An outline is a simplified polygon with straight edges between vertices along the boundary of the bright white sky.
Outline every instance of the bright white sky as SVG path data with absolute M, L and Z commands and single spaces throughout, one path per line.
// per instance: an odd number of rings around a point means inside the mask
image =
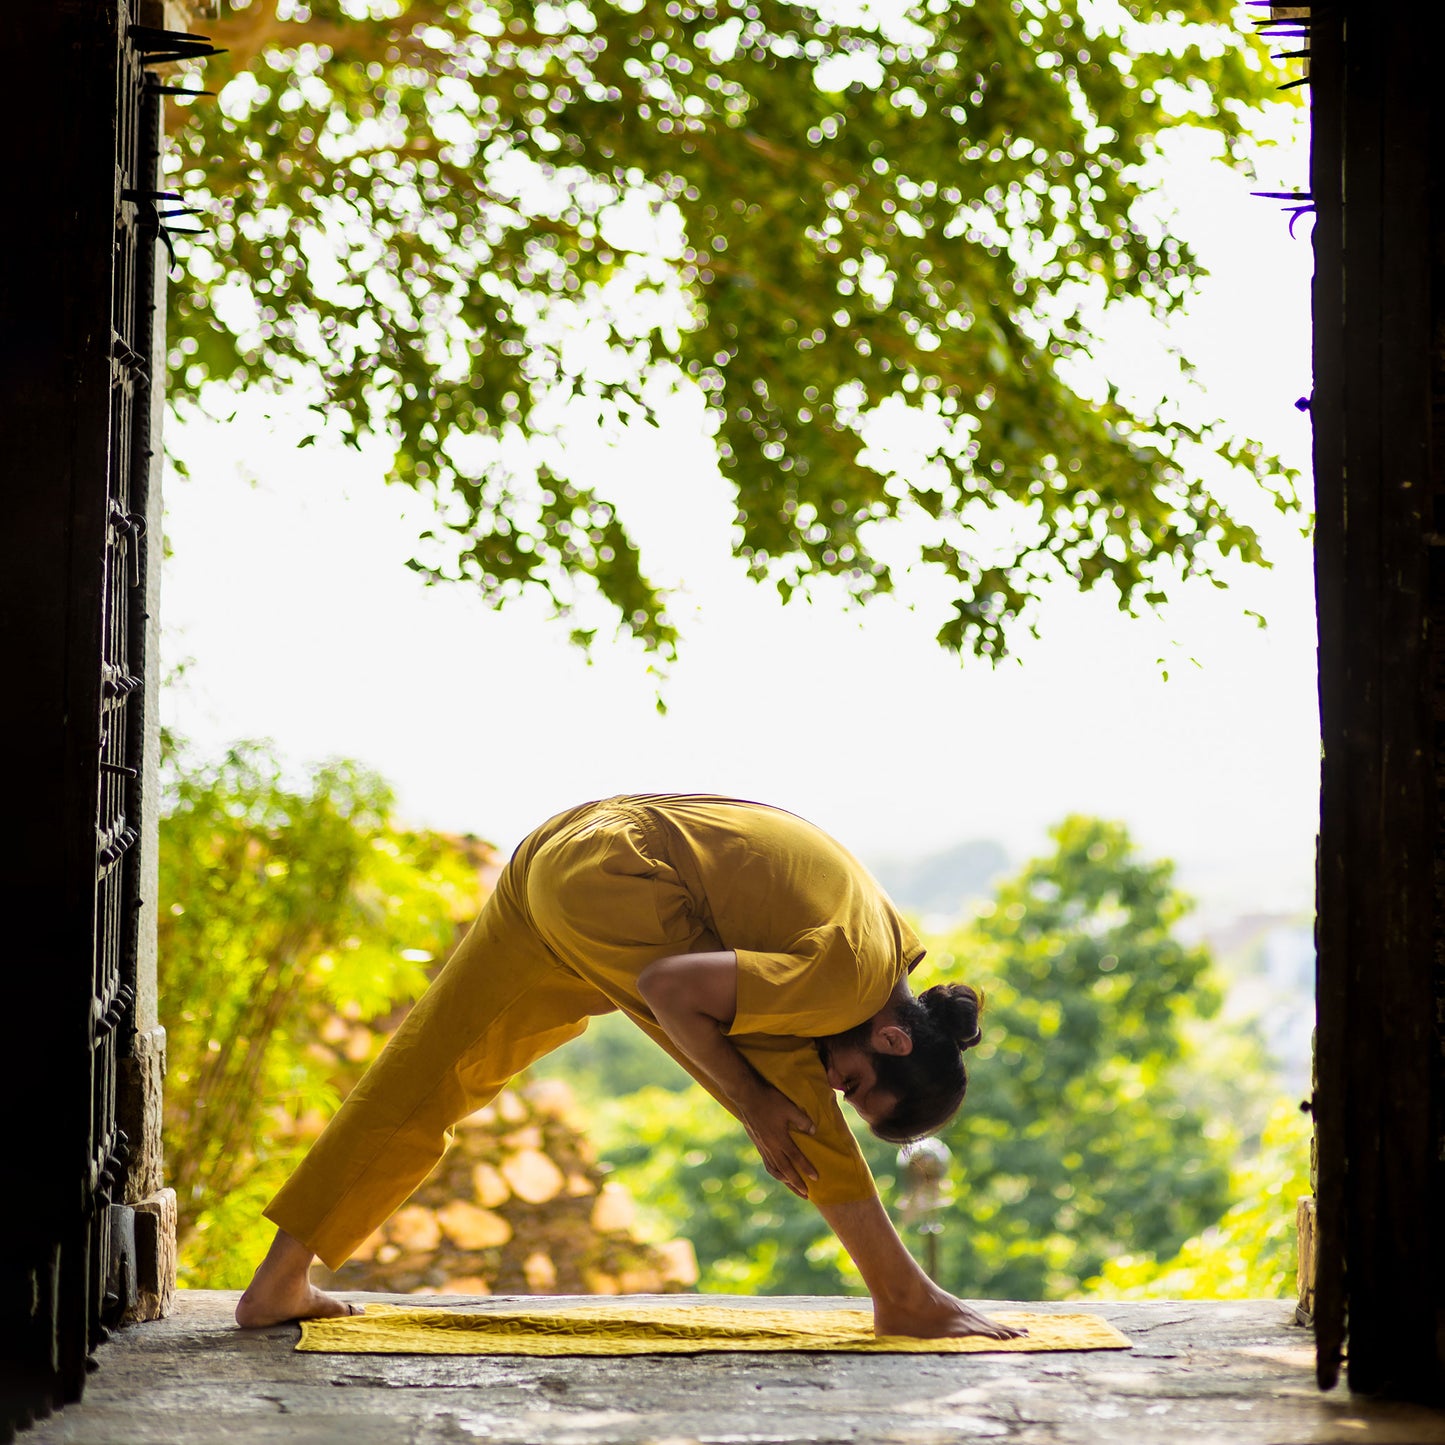
M 1173 857 L 1208 915 L 1311 907 L 1318 757 L 1310 551 L 1298 528 L 1244 493 L 1239 510 L 1264 529 L 1273 571 L 1241 571 L 1231 591 L 1186 585 L 1161 620 L 1128 620 L 1107 597 L 1081 598 L 1061 587 L 1046 598 L 1040 642 L 1019 638 L 1017 658 L 995 670 L 941 652 L 927 583 L 907 598 L 849 611 L 827 600 L 782 606 L 773 592 L 749 583 L 727 549 L 732 514 L 695 401 L 681 397 L 660 430 L 637 428 L 612 449 L 592 442 L 584 474 L 617 499 L 658 580 L 679 588 L 671 609 L 685 639 L 659 717 L 646 661 L 633 645 L 600 640 L 590 665 L 536 603 L 492 613 L 465 587 L 427 587 L 403 566 L 428 515 L 415 495 L 383 485 L 381 459 L 323 445 L 297 451 L 305 421 L 246 400 L 232 423 L 171 426 L 169 445 L 189 462 L 193 480 L 169 480 L 163 611 L 167 662 L 190 661 L 166 700 L 167 721 L 207 750 L 242 737 L 269 737 L 297 764 L 348 754 L 376 768 L 395 785 L 405 822 L 479 833 L 507 847 L 552 811 L 618 791 L 712 790 L 776 802 L 817 821 L 866 858 L 919 854 L 968 838 L 997 837 L 1018 860 L 1044 845 L 1045 828 L 1073 810 L 1124 819 L 1148 853 Z M 1292 241 L 1276 206 L 1247 192 L 1295 189 L 1307 172 L 1302 128 L 1291 143 L 1263 153 L 1257 179 L 1231 172 L 1185 144 L 1164 177 L 1166 201 L 1212 275 L 1172 338 L 1196 364 L 1208 395 L 1191 410 L 1223 417 L 1301 470 L 1308 469 L 1309 423 L 1292 405 L 1310 389 L 1307 227 Z M 1158 338 L 1121 316 L 1101 364 L 1110 378 L 1145 392 L 1164 374 Z M 1262 632 L 1244 609 L 1269 618 Z

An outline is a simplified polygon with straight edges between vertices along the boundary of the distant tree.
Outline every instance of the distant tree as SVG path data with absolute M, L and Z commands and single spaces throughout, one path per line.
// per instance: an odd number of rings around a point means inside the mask
M 1173 887 L 1171 864 L 1139 860 L 1123 826 L 1076 816 L 1053 830 L 1054 850 L 999 887 L 991 905 L 957 934 L 934 945 L 923 967 L 930 981 L 958 977 L 987 989 L 984 1043 L 970 1058 L 971 1082 L 963 1111 L 942 1136 L 952 1152 L 951 1203 L 941 1214 L 940 1278 L 950 1288 L 969 1297 L 1059 1298 L 1075 1292 L 1117 1255 L 1168 1258 L 1187 1240 L 1218 1220 L 1230 1203 L 1227 1160 L 1234 1140 L 1231 1118 L 1207 1118 L 1194 1103 L 1187 1029 L 1218 1006 L 1204 950 L 1180 943 L 1173 932 L 1189 904 Z M 607 1115 L 606 1148 L 623 1181 L 662 1216 L 662 1228 L 686 1231 L 697 1249 L 705 1288 L 790 1293 L 856 1288 L 856 1281 L 815 1211 L 767 1178 L 741 1131 L 701 1090 L 681 1094 L 649 1090 L 622 1101 Z M 861 1138 L 888 1204 L 899 1204 L 897 1151 L 862 1133 Z
M 1187 1025 L 1215 1014 L 1219 1001 L 1204 948 L 1185 945 L 1173 932 L 1191 905 L 1174 887 L 1172 863 L 1139 859 L 1123 825 L 1073 816 L 1051 831 L 1055 849 L 1004 884 L 989 907 L 947 944 L 947 973 L 981 982 L 988 992 L 984 1043 L 975 1054 L 966 1108 L 942 1137 L 953 1151 L 958 1205 L 942 1240 L 943 1267 L 951 1284 L 966 1293 L 1018 1298 L 1056 1298 L 1073 1291 L 1118 1252 L 1169 1254 L 1225 1212 L 1234 1120 L 1204 1115 L 1189 1099 Z
M 428 964 L 448 953 L 458 922 L 475 914 L 480 890 L 477 872 L 456 840 L 398 830 L 388 821 L 393 798 L 383 782 L 351 762 L 328 763 L 300 784 L 289 781 L 263 744 L 241 744 L 215 762 L 171 754 L 160 837 L 159 1004 L 168 1035 L 169 1066 L 165 1094 L 165 1142 L 168 1176 L 179 1196 L 183 1279 L 215 1288 L 243 1284 L 269 1229 L 259 1211 L 305 1148 L 295 1125 L 304 1115 L 328 1114 L 380 1045 L 382 1037 L 358 1025 L 341 1053 L 325 1044 L 338 1019 L 365 1025 L 412 1001 L 427 986 Z
M 605 426 L 653 414 L 656 398 L 678 385 L 700 389 L 716 431 L 718 461 L 737 498 L 733 544 L 753 576 L 790 593 L 832 575 L 859 601 L 893 589 L 896 565 L 926 566 L 949 579 L 954 607 L 937 634 L 946 647 L 998 658 L 1051 577 L 1114 587 L 1128 609 L 1153 608 L 1181 575 L 1218 576 L 1223 556 L 1262 561 L 1258 539 L 1200 480 L 1192 441 L 1291 496 L 1256 446 L 1190 423 L 1173 401 L 1157 413 L 1080 380 L 1099 300 L 1134 298 L 1162 317 L 1191 295 L 1199 269 L 1188 247 L 1142 204 L 1141 169 L 1173 126 L 1205 126 L 1231 148 L 1277 79 L 1227 0 L 1180 0 L 1166 10 L 1065 0 L 928 0 L 900 10 L 767 0 L 230 0 L 210 31 L 230 52 L 205 65 L 218 101 L 191 106 L 173 158 L 174 182 L 210 215 L 211 244 L 195 246 L 173 298 L 174 394 L 193 397 L 208 383 L 304 388 L 324 423 L 352 441 L 378 434 L 392 449 L 392 476 L 436 501 L 432 539 L 414 565 L 431 577 L 473 581 L 494 602 L 540 588 L 566 613 L 579 598 L 601 597 L 625 630 L 666 655 L 677 641 L 660 593 L 612 503 L 554 441 L 569 403 Z M 888 414 L 905 424 L 907 456 L 869 445 L 869 424 Z M 901 565 L 883 539 L 895 531 L 913 539 Z

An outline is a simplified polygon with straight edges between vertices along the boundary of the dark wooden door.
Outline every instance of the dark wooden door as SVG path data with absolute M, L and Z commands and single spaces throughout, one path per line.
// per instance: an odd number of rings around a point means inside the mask
M 144 534 L 154 406 L 157 399 L 155 257 L 166 204 L 157 194 L 160 97 L 151 69 L 161 42 L 133 20 L 128 0 L 60 0 L 27 8 L 16 42 L 32 75 L 43 79 L 10 114 L 12 182 L 0 333 L 9 554 L 0 582 L 7 674 L 3 759 L 15 824 L 8 858 L 7 1045 L 0 1053 L 6 1111 L 5 1249 L 0 1252 L 0 1427 L 80 1396 L 91 1352 L 126 1304 L 127 1246 L 118 1205 L 128 1143 L 117 1122 L 117 1073 L 133 1037 L 139 909 L 136 863 L 141 811 L 146 573 L 159 559 L 159 539 Z
M 1353 1389 L 1425 1398 L 1445 1396 L 1445 838 L 1442 828 L 1445 707 L 1445 482 L 1438 438 L 1445 413 L 1445 129 L 1436 64 L 1445 25 L 1440 6 L 1385 6 L 1339 0 L 1310 7 L 1316 274 L 1314 393 L 1320 688 L 1323 751 L 1318 893 L 1317 1135 L 1319 1240 L 1316 1321 L 1320 1384 L 1334 1384 L 1344 1358 Z

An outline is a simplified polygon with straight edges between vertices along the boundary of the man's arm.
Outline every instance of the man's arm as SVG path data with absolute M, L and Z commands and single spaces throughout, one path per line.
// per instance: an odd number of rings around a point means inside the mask
M 956 1298 L 931 1281 L 901 1241 L 880 1200 L 876 1196 L 863 1201 L 840 1204 L 817 1204 L 817 1208 L 856 1264 L 873 1299 L 876 1334 L 939 1338 L 979 1335 L 1001 1339 L 1016 1337 L 1027 1332 L 996 1323 Z
M 690 1060 L 699 1066 L 732 1103 L 770 1173 L 801 1197 L 807 1197 L 806 1179 L 817 1179 L 817 1171 L 792 1138 L 793 1132 L 812 1134 L 815 1126 L 805 1113 L 765 1080 L 751 1066 L 723 1032 L 737 1012 L 737 954 L 731 951 L 676 955 L 653 962 L 638 975 L 638 990 L 666 1034 Z

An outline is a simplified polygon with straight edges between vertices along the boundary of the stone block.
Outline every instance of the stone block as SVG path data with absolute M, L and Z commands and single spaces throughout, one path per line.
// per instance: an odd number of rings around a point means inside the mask
M 551 1159 L 537 1147 L 525 1148 L 502 1163 L 500 1172 L 516 1198 L 532 1204 L 545 1203 L 557 1197 L 565 1186 L 565 1175 Z
M 463 1276 L 446 1280 L 443 1284 L 425 1292 L 442 1295 L 489 1296 L 492 1292 L 488 1281 L 480 1276 Z
M 529 1289 L 534 1293 L 545 1294 L 555 1290 L 557 1282 L 557 1272 L 555 1264 L 547 1252 L 539 1250 L 529 1255 L 523 1262 L 522 1270 Z
M 447 1237 L 463 1250 L 473 1251 L 503 1246 L 513 1238 L 513 1228 L 502 1215 L 456 1198 L 443 1206 L 437 1213 L 438 1220 Z
M 117 1115 L 119 1127 L 126 1133 L 129 1143 L 123 1198 L 126 1203 L 135 1204 L 156 1194 L 163 1186 L 162 1106 L 164 1077 L 166 1066 L 166 1032 L 162 1026 L 136 1032 L 131 1056 L 121 1060 L 117 1089 Z
M 494 1209 L 503 1204 L 511 1197 L 511 1190 L 501 1173 L 491 1163 L 481 1162 L 473 1167 L 472 1176 L 476 1202 L 486 1208 Z
M 386 1226 L 386 1232 L 390 1239 L 404 1250 L 412 1252 L 428 1252 L 436 1249 L 441 1240 L 442 1234 L 441 1226 L 435 1213 L 423 1206 L 409 1205 L 397 1211 Z
M 1317 1253 L 1316 1206 L 1314 1198 L 1307 1196 L 1299 1200 L 1297 1208 L 1297 1280 L 1298 1298 L 1296 1318 L 1301 1325 L 1312 1326 L 1315 1302 L 1316 1264 Z
M 662 1278 L 667 1282 L 688 1287 L 694 1286 L 698 1282 L 700 1271 L 694 1247 L 690 1240 L 682 1238 L 664 1242 L 654 1247 L 662 1263 Z
M 603 1185 L 598 1195 L 591 1214 L 591 1227 L 600 1233 L 614 1233 L 630 1230 L 635 1222 L 636 1213 L 634 1201 L 624 1187 L 614 1181 Z
M 177 1233 L 177 1203 L 174 1189 L 163 1188 L 134 1204 L 135 1266 L 135 1302 L 125 1313 L 124 1320 L 129 1323 L 165 1318 L 174 1311 L 176 1292 Z
M 106 1211 L 106 1224 L 109 1237 L 106 1255 L 107 1265 L 103 1294 L 101 1316 L 104 1323 L 113 1324 L 130 1317 L 137 1304 L 137 1285 L 135 1209 L 128 1205 L 110 1205 Z

